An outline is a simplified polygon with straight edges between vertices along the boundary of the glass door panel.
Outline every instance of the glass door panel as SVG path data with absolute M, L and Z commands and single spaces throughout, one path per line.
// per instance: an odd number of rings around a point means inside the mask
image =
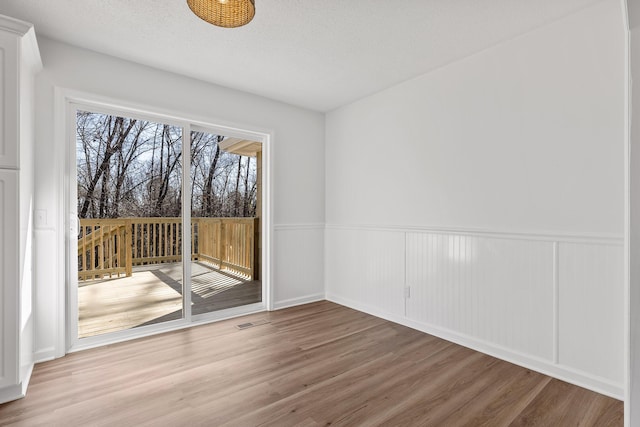
M 78 110 L 76 117 L 76 151 L 78 228 L 77 263 L 78 338 L 84 338 L 182 318 L 183 310 L 182 223 L 181 219 L 182 205 L 182 131 L 180 127 L 138 119 Z
M 261 302 L 262 298 L 262 288 L 259 278 L 259 239 L 260 225 L 256 214 L 260 191 L 257 178 L 258 160 L 255 150 L 261 147 L 260 143 L 240 140 L 206 132 L 191 132 L 191 213 L 192 251 L 191 282 L 192 314 L 196 315 Z M 248 147 L 251 143 L 253 147 L 243 154 L 238 154 L 238 146 Z

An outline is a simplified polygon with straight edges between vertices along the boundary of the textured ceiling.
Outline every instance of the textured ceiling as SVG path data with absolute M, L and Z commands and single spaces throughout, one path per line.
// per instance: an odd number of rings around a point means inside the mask
M 190 12 L 185 0 L 1 0 L 0 13 L 34 23 L 38 34 L 99 52 L 319 111 L 327 111 L 482 50 L 575 12 L 601 0 L 307 0 L 256 0 L 256 18 L 249 25 L 234 29 L 217 28 L 202 21 Z

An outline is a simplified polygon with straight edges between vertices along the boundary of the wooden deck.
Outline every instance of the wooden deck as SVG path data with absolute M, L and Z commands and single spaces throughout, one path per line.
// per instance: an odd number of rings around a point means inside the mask
M 179 262 L 135 267 L 132 276 L 98 281 L 80 282 L 78 290 L 79 318 L 79 334 L 80 338 L 118 331 L 169 320 L 179 319 L 182 315 L 182 268 Z M 248 281 L 215 269 L 202 262 L 192 262 L 192 314 L 201 314 L 258 302 L 262 300 L 260 281 Z

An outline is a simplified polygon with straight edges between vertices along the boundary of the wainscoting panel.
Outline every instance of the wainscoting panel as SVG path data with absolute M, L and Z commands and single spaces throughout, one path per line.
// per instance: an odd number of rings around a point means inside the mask
M 324 224 L 301 224 L 299 225 L 274 225 L 273 261 L 274 269 L 273 291 L 274 295 L 274 308 L 278 309 L 286 307 L 324 299 Z
M 325 233 L 325 286 L 327 299 L 414 328 L 619 399 L 623 398 L 624 330 L 623 245 L 619 236 L 537 234 L 412 227 L 327 225 Z
M 326 235 L 326 292 L 348 300 L 356 301 L 360 304 L 395 315 L 404 315 L 404 262 L 405 238 L 404 233 L 389 231 L 366 230 L 328 229 Z
M 616 382 L 622 384 L 624 376 L 624 318 L 623 247 L 619 245 L 568 243 L 560 243 L 559 249 L 559 363 Z
M 423 233 L 407 233 L 407 284 L 410 288 L 410 296 L 407 300 L 407 317 L 413 320 L 440 326 L 497 345 L 552 361 L 553 357 L 553 307 L 554 299 L 553 276 L 553 243 L 541 241 L 530 241 L 472 236 Z
M 64 263 L 60 260 L 64 258 L 64 254 L 59 253 L 56 240 L 57 234 L 53 228 L 35 228 L 34 233 L 34 247 L 35 251 L 34 262 L 37 267 L 35 271 L 35 282 L 42 284 L 48 284 L 48 286 L 41 285 L 36 291 L 34 297 L 34 312 L 38 314 L 35 318 L 35 335 L 34 358 L 36 363 L 54 359 L 56 355 L 55 350 L 59 337 L 58 324 L 49 320 L 58 318 L 58 305 L 52 302 L 58 299 L 56 286 L 53 286 L 55 274 L 59 265 Z

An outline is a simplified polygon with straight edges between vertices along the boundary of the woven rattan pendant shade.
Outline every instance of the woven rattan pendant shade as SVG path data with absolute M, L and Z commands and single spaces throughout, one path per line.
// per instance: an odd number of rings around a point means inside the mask
M 205 21 L 217 26 L 229 28 L 238 27 L 246 24 L 252 20 L 255 14 L 255 7 L 254 0 L 187 0 L 187 4 L 196 15 Z

